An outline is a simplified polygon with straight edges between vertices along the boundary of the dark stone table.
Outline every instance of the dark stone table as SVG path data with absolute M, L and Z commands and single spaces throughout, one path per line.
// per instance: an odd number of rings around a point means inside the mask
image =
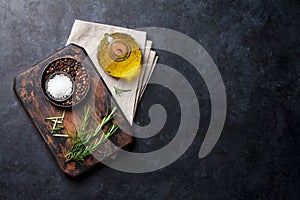
M 1 89 L 0 100 L 1 125 L 0 130 L 0 199 L 85 199 L 278 199 L 299 199 L 300 124 L 299 97 L 299 54 L 299 1 L 254 1 L 170 1 L 87 1 L 69 0 L 65 1 L 5 0 L 0 2 L 1 36 L 0 85 Z M 132 28 L 147 27 L 162 27 L 172 29 L 188 35 L 204 47 L 216 63 L 222 76 L 226 89 L 228 109 L 224 128 L 221 137 L 211 153 L 203 159 L 198 159 L 198 152 L 209 124 L 211 107 L 208 90 L 202 78 L 195 73 L 190 63 L 178 56 L 158 49 L 159 63 L 171 66 L 187 78 L 194 89 L 199 102 L 201 113 L 201 120 L 196 138 L 185 154 L 172 164 L 160 170 L 148 173 L 136 174 L 122 172 L 103 166 L 81 178 L 76 180 L 70 179 L 61 172 L 43 141 L 15 96 L 13 90 L 13 77 L 64 46 L 75 19 L 104 23 Z M 149 124 L 148 108 L 154 103 L 163 104 L 168 114 L 167 123 L 160 133 L 150 139 L 138 139 L 130 150 L 136 152 L 148 152 L 166 145 L 176 134 L 180 120 L 178 103 L 168 89 L 150 84 L 139 106 L 135 121 L 143 126 Z

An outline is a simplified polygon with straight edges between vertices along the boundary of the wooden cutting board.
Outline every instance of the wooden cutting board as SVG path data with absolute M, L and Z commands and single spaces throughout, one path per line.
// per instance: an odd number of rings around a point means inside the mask
M 55 116 L 61 116 L 65 108 L 59 108 L 48 101 L 45 97 L 41 87 L 40 81 L 43 70 L 48 64 L 57 59 L 62 58 L 72 58 L 84 64 L 90 77 L 90 88 L 88 93 L 84 100 L 77 105 L 66 109 L 63 133 L 74 130 L 80 126 L 84 113 L 84 107 L 89 106 L 93 109 L 93 113 L 90 126 L 93 127 L 100 123 L 108 109 L 111 109 L 111 105 L 118 107 L 115 103 L 105 84 L 92 63 L 84 49 L 74 44 L 70 44 L 54 54 L 16 76 L 14 80 L 14 90 L 16 95 L 31 119 L 34 125 L 54 156 L 59 166 L 63 172 L 70 176 L 75 177 L 81 174 L 99 163 L 104 159 L 110 157 L 117 152 L 119 148 L 123 148 L 132 142 L 132 137 L 123 131 L 129 127 L 130 127 L 120 109 L 117 109 L 116 115 L 114 121 L 120 127 L 128 127 L 126 128 L 122 128 L 97 150 L 96 154 L 90 156 L 81 164 L 77 163 L 74 161 L 67 161 L 65 154 L 68 148 L 70 148 L 70 138 L 62 138 L 52 136 L 51 129 L 53 124 L 45 120 L 45 118 Z

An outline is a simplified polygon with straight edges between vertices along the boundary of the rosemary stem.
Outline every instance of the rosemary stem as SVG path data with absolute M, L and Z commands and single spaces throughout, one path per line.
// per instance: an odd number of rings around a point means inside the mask
M 73 131 L 74 135 L 71 139 L 71 144 L 72 144 L 70 148 L 67 152 L 66 155 L 67 161 L 73 160 L 77 162 L 81 163 L 84 161 L 85 157 L 93 153 L 104 143 L 108 140 L 110 136 L 114 134 L 117 131 L 118 127 L 117 125 L 113 124 L 107 129 L 107 133 L 104 133 L 103 129 L 106 124 L 114 118 L 114 114 L 117 108 L 113 108 L 111 112 L 104 117 L 99 125 L 93 130 L 89 132 L 86 130 L 89 120 L 91 112 L 91 110 L 89 106 L 86 110 L 85 108 L 85 113 L 82 126 L 77 130 L 79 131 Z M 100 140 L 99 138 L 98 136 L 100 136 Z

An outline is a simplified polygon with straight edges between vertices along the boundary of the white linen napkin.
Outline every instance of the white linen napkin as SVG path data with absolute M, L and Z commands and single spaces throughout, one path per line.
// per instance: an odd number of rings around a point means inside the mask
M 151 50 L 152 42 L 146 39 L 146 32 L 114 26 L 78 20 L 75 20 L 70 34 L 66 45 L 73 43 L 78 45 L 84 48 L 102 77 L 108 88 L 118 104 L 122 110 L 129 123 L 132 124 L 138 102 L 139 102 L 152 73 L 155 67 L 157 59 L 156 52 Z M 114 78 L 106 74 L 100 66 L 98 62 L 97 56 L 97 52 L 98 46 L 103 38 L 105 33 L 113 33 L 115 32 L 126 33 L 132 36 L 136 41 L 139 45 L 143 55 L 142 62 L 143 62 L 140 74 L 131 80 L 119 79 Z M 130 90 L 119 95 L 115 93 L 114 87 L 121 89 Z

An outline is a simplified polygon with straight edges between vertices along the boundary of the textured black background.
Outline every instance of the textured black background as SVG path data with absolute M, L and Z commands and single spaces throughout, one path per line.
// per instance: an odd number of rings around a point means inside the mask
M 0 138 L 0 199 L 67 199 L 81 199 L 85 197 L 103 199 L 300 199 L 299 163 L 300 149 L 299 72 L 299 1 L 268 0 L 264 1 L 247 0 L 243 1 L 170 1 L 124 1 L 120 0 L 83 2 L 78 0 L 57 1 L 13 0 L 1 0 L 0 5 L 1 35 L 0 84 L 1 113 Z M 202 114 L 198 134 L 192 145 L 181 158 L 166 168 L 151 173 L 141 174 L 132 174 L 120 172 L 103 166 L 79 180 L 72 180 L 65 176 L 56 165 L 49 151 L 13 93 L 12 82 L 14 76 L 64 46 L 75 19 L 79 19 L 133 28 L 154 26 L 169 28 L 182 32 L 200 43 L 208 52 L 217 64 L 225 84 L 228 101 L 228 110 L 225 126 L 220 139 L 209 156 L 201 160 L 197 157 L 200 146 L 207 129 L 210 117 L 210 102 L 208 92 L 204 82 L 188 62 L 177 56 L 159 50 L 160 63 L 174 67 L 189 80 L 198 97 Z M 141 103 L 135 120 L 142 125 L 150 122 L 147 114 L 149 106 L 154 103 L 161 103 L 169 113 L 168 122 L 162 132 L 156 136 L 147 140 L 137 140 L 132 150 L 138 152 L 145 152 L 162 147 L 169 142 L 176 133 L 180 117 L 178 103 L 168 89 L 153 84 L 148 89 Z

